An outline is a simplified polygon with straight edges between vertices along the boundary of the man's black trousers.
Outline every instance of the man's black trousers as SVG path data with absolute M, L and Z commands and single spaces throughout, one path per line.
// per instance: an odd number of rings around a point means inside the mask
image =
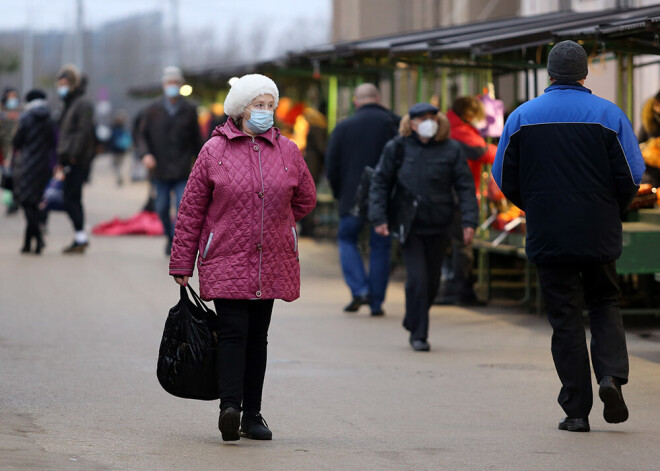
M 262 393 L 267 360 L 267 338 L 274 300 L 243 300 L 215 299 L 214 303 L 219 322 L 218 371 L 221 409 L 231 406 L 237 409 L 256 412 L 261 410 Z
M 559 403 L 569 417 L 587 418 L 593 403 L 591 374 L 582 313 L 584 303 L 588 309 L 591 334 L 591 359 L 595 375 L 598 382 L 605 376 L 617 377 L 624 385 L 628 380 L 629 364 L 622 318 L 618 305 L 618 282 L 615 261 L 605 263 L 583 262 L 547 264 L 538 264 L 537 269 L 550 323 L 553 328 L 552 355 L 562 386 L 558 399 Z
M 443 260 L 449 244 L 449 237 L 445 235 L 422 235 L 411 233 L 401 248 L 406 270 L 405 296 L 406 310 L 403 325 L 410 333 L 411 340 L 427 340 L 429 325 L 429 310 L 438 291 L 441 274 Z
M 63 185 L 63 204 L 65 209 L 73 224 L 75 231 L 82 231 L 84 228 L 84 216 L 82 202 L 82 188 L 87 170 L 83 167 L 76 165 L 70 165 L 67 168 Z

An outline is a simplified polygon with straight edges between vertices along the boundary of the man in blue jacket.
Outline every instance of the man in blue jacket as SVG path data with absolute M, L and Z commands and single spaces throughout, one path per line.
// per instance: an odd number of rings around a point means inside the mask
M 550 323 L 553 327 L 552 354 L 562 387 L 557 400 L 567 415 L 559 424 L 559 430 L 587 432 L 590 428 L 588 418 L 593 402 L 589 357 L 582 320 L 583 297 L 589 311 L 592 362 L 607 423 L 618 423 L 627 420 L 628 413 L 620 387 L 627 383 L 629 370 L 624 328 L 618 305 L 618 281 L 615 263 L 622 250 L 622 217 L 638 188 L 645 167 L 631 124 L 623 112 L 610 102 L 595 96 L 583 85 L 588 72 L 587 54 L 580 45 L 572 41 L 563 41 L 553 47 L 548 57 L 548 73 L 552 82 L 543 95 L 522 105 L 509 116 L 501 138 L 493 167 L 493 176 L 507 198 L 526 212 L 527 226 L 526 252 L 530 261 L 536 264 Z

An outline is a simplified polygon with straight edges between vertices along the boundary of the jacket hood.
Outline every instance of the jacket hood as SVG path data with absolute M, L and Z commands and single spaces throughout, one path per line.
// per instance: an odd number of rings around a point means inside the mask
M 27 113 L 39 120 L 46 119 L 50 117 L 50 110 L 47 101 L 42 99 L 38 99 L 30 102 L 25 106 L 24 111 L 27 115 Z
M 653 97 L 646 101 L 642 109 L 642 125 L 645 132 L 650 136 L 655 137 L 660 135 L 660 115 L 654 112 L 653 108 L 653 104 L 655 100 Z
M 212 137 L 220 136 L 224 136 L 229 139 L 234 139 L 243 137 L 250 138 L 252 137 L 237 128 L 232 118 L 230 117 L 223 125 L 216 127 L 212 134 Z M 274 145 L 277 138 L 278 140 L 281 134 L 279 129 L 273 126 L 267 131 L 261 134 L 255 136 L 255 138 L 262 138 Z

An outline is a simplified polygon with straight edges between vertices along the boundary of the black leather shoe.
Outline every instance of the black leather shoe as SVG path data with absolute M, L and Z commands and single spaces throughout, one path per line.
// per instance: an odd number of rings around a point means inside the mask
M 235 408 L 230 406 L 220 411 L 218 427 L 222 434 L 223 441 L 236 441 L 240 439 L 239 429 L 241 421 L 240 420 L 240 412 Z
M 590 426 L 587 418 L 574 418 L 566 417 L 560 421 L 558 425 L 558 429 L 561 430 L 576 432 L 590 432 Z
M 263 417 L 260 413 L 248 412 L 244 412 L 241 422 L 240 436 L 255 440 L 272 440 L 272 433 Z
M 369 302 L 369 298 L 366 296 L 357 296 L 352 299 L 352 300 L 344 309 L 345 312 L 357 312 L 359 309 L 361 305 L 370 303 Z
M 83 254 L 87 248 L 89 244 L 88 242 L 83 243 L 79 243 L 75 241 L 71 244 L 71 245 L 63 249 L 62 252 L 64 254 Z
M 373 310 L 372 308 L 371 315 L 371 316 L 376 317 L 380 317 L 385 315 L 385 313 L 383 309 Z
M 610 376 L 605 376 L 600 380 L 599 396 L 604 404 L 604 408 L 603 415 L 606 422 L 611 423 L 618 423 L 625 422 L 630 416 L 622 395 L 620 382 L 617 378 Z
M 430 351 L 430 345 L 426 340 L 418 339 L 412 339 L 411 338 L 410 343 L 412 347 L 415 351 Z

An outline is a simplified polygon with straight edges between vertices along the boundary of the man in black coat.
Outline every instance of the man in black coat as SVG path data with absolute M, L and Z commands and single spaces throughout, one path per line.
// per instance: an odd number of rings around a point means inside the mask
M 326 154 L 326 169 L 333 193 L 338 202 L 340 220 L 338 234 L 340 261 L 344 278 L 351 291 L 353 299 L 345 308 L 345 312 L 356 312 L 362 304 L 370 304 L 372 315 L 383 315 L 382 307 L 389 276 L 390 252 L 390 238 L 375 233 L 372 227 L 370 234 L 370 273 L 366 274 L 358 244 L 358 238 L 365 221 L 351 213 L 360 179 L 366 166 L 376 167 L 385 143 L 397 134 L 399 118 L 380 104 L 380 93 L 373 84 L 365 83 L 355 89 L 354 96 L 355 114 L 339 123 L 332 133 Z
M 84 97 L 84 88 L 82 78 L 77 68 L 72 65 L 66 65 L 59 72 L 57 78 L 57 92 L 64 103 L 64 108 L 59 121 L 59 138 L 57 146 L 58 165 L 55 174 L 64 175 L 64 207 L 73 224 L 75 232 L 73 243 L 62 251 L 66 254 L 83 253 L 88 245 L 88 236 L 84 229 L 84 212 L 82 202 L 82 186 L 89 171 L 89 167 L 95 151 L 95 134 L 93 118 L 94 110 L 92 103 Z
M 150 105 L 143 113 L 137 140 L 138 149 L 145 167 L 151 171 L 152 181 L 156 190 L 156 209 L 162 222 L 168 240 L 165 251 L 166 255 L 170 254 L 174 231 L 170 213 L 171 207 L 171 194 L 174 193 L 176 205 L 174 210 L 178 210 L 192 166 L 202 146 L 202 140 L 198 124 L 196 107 L 181 97 L 179 91 L 184 82 L 181 70 L 177 67 L 169 66 L 164 69 L 162 79 L 164 97 Z

